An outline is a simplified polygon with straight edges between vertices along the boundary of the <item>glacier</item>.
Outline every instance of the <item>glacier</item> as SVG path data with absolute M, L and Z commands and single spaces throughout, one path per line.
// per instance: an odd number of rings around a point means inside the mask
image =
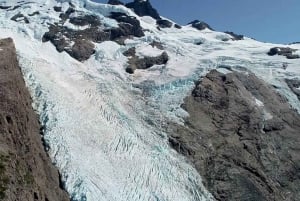
M 211 70 L 226 65 L 238 70 L 242 66 L 274 86 L 286 97 L 294 108 L 300 112 L 300 105 L 296 96 L 282 80 L 286 78 L 300 77 L 300 64 L 298 60 L 288 60 L 284 57 L 278 56 L 269 57 L 266 53 L 274 44 L 259 42 L 249 38 L 241 41 L 223 41 L 224 38 L 231 38 L 228 34 L 209 30 L 199 31 L 188 25 L 181 29 L 169 28 L 158 30 L 150 18 L 137 16 L 129 9 L 123 7 L 97 3 L 86 0 L 71 0 L 77 9 L 83 12 L 96 14 L 107 24 L 114 27 L 116 22 L 105 17 L 112 11 L 123 12 L 139 19 L 143 28 L 149 30 L 144 37 L 125 40 L 125 47 L 109 41 L 96 45 L 96 54 L 83 63 L 74 60 L 66 52 L 58 53 L 52 43 L 41 43 L 41 38 L 48 29 L 47 24 L 57 22 L 59 18 L 58 14 L 51 9 L 57 4 L 66 10 L 70 1 L 40 0 L 32 0 L 21 6 L 23 14 L 29 14 L 38 10 L 41 14 L 30 18 L 30 24 L 11 21 L 11 17 L 20 11 L 0 12 L 0 38 L 12 37 L 15 42 L 21 68 L 27 85 L 30 90 L 34 103 L 33 107 L 40 116 L 47 150 L 53 162 L 59 169 L 65 189 L 69 192 L 71 199 L 75 201 L 145 201 L 198 201 L 213 200 L 212 196 L 202 184 L 201 177 L 190 163 L 169 146 L 166 131 L 168 121 L 184 124 L 184 118 L 188 115 L 181 107 L 184 98 L 194 88 L 194 82 Z M 125 73 L 127 58 L 121 53 L 130 47 L 137 46 L 141 56 L 159 54 L 159 50 L 149 47 L 148 42 L 159 40 L 164 46 L 170 58 L 166 66 L 158 66 L 145 70 L 138 70 L 132 75 Z M 4 5 L 18 4 L 16 0 L 0 1 Z M 282 69 L 282 63 L 288 63 L 288 69 Z M 289 45 L 299 50 L 300 44 Z M 194 44 L 200 41 L 204 43 L 200 46 Z

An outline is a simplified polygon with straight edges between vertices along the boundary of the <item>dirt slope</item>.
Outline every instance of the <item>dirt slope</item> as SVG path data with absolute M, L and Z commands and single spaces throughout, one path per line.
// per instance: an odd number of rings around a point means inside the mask
M 4 39 L 0 41 L 0 200 L 17 201 L 29 201 L 33 200 L 48 201 L 60 201 L 69 200 L 67 193 L 60 188 L 59 177 L 58 171 L 55 169 L 43 148 L 40 132 L 40 126 L 38 121 L 38 117 L 33 110 L 31 106 L 32 101 L 24 82 L 22 74 L 18 65 L 15 48 L 12 39 Z

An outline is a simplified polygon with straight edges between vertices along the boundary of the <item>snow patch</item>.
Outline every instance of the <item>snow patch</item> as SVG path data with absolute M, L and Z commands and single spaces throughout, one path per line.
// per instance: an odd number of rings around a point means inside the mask
M 255 97 L 255 102 L 258 107 L 264 107 L 264 103 L 256 98 Z
M 136 48 L 136 55 L 141 58 L 142 58 L 146 56 L 151 57 L 155 57 L 160 56 L 163 52 L 163 50 L 161 50 L 155 47 L 153 47 L 150 45 L 141 45 Z

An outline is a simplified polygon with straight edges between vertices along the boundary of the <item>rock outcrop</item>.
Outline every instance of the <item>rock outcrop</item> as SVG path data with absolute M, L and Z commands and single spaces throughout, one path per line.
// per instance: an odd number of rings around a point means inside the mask
M 188 24 L 197 29 L 201 31 L 207 28 L 208 29 L 213 30 L 208 24 L 202 21 L 196 20 L 193 21 L 189 23 Z
M 287 79 L 285 80 L 287 84 L 289 87 L 298 98 L 300 102 L 300 80 L 298 79 Z
M 67 193 L 60 188 L 59 176 L 58 172 L 52 164 L 45 151 L 42 145 L 42 141 L 40 133 L 40 127 L 37 116 L 31 107 L 32 101 L 24 82 L 22 74 L 18 65 L 15 48 L 12 39 L 0 40 L 0 200 L 15 201 L 29 201 L 33 200 L 42 201 L 64 201 L 69 200 Z
M 274 89 L 251 73 L 247 74 L 234 72 L 226 75 L 214 70 L 197 83 L 191 95 L 185 99 L 183 107 L 190 115 L 184 126 L 173 125 L 169 127 L 170 136 L 169 141 L 171 146 L 179 152 L 189 158 L 201 175 L 208 190 L 212 193 L 216 200 L 229 201 L 235 200 L 244 201 L 297 201 L 300 196 L 300 149 L 300 115 L 292 109 L 285 98 L 277 93 Z
M 156 21 L 158 22 L 156 22 L 159 27 L 162 28 L 169 28 L 173 26 L 173 23 L 168 20 L 162 19 L 158 20 Z
M 239 34 L 233 33 L 235 32 L 225 31 L 225 33 L 230 35 L 231 37 L 232 35 L 232 40 L 243 40 L 244 38 L 244 36 Z
M 128 3 L 125 5 L 126 7 L 131 9 L 139 16 L 149 16 L 157 20 L 161 19 L 160 15 L 159 14 L 155 8 L 153 8 L 149 0 L 134 0 L 134 2 Z
M 293 53 L 297 50 L 295 49 L 294 49 L 287 47 L 274 47 L 272 48 L 271 48 L 267 54 L 270 56 L 279 55 L 285 56 L 288 59 L 296 59 L 300 58 L 300 56 L 296 54 Z
M 135 17 L 129 16 L 123 13 L 116 12 L 112 12 L 109 17 L 116 20 L 119 24 L 118 23 L 119 27 L 114 28 L 110 28 L 104 27 L 99 17 L 94 15 L 81 15 L 74 17 L 69 16 L 76 11 L 73 7 L 69 7 L 66 12 L 60 14 L 61 22 L 49 25 L 49 31 L 44 34 L 43 38 L 43 42 L 47 42 L 50 41 L 56 48 L 59 53 L 64 51 L 74 58 L 80 61 L 86 60 L 95 53 L 94 46 L 93 42 L 98 43 L 111 40 L 123 45 L 125 39 L 132 37 L 141 37 L 145 35 L 139 21 Z M 73 26 L 79 28 L 72 28 L 62 25 L 68 20 Z
M 137 56 L 136 55 L 136 51 L 134 47 L 131 48 L 127 50 L 128 51 L 123 52 L 123 55 L 128 57 L 128 65 L 126 69 L 126 72 L 132 74 L 133 74 L 136 69 L 147 69 L 155 65 L 162 65 L 167 63 L 169 59 L 168 54 L 165 52 L 164 51 L 161 55 L 154 57 L 146 56 L 142 58 L 140 58 Z

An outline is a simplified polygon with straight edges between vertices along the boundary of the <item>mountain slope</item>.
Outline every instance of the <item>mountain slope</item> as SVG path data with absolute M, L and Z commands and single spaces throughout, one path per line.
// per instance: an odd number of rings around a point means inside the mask
M 213 69 L 223 73 L 234 71 L 242 71 L 247 75 L 247 69 L 266 82 L 274 86 L 278 92 L 287 98 L 289 104 L 299 112 L 300 108 L 298 97 L 285 81 L 299 78 L 299 58 L 289 59 L 281 54 L 267 55 L 271 48 L 278 47 L 290 47 L 289 55 L 299 55 L 300 44 L 285 45 L 262 43 L 245 37 L 238 41 L 234 35 L 215 31 L 202 26 L 201 21 L 195 21 L 191 24 L 182 27 L 165 18 L 157 19 L 147 16 L 138 16 L 131 10 L 122 5 L 97 4 L 87 0 L 58 1 L 52 0 L 36 0 L 20 2 L 14 1 L 3 1 L 1 5 L 3 10 L 0 14 L 0 37 L 12 37 L 15 41 L 21 67 L 27 85 L 31 92 L 35 108 L 40 116 L 40 120 L 44 127 L 44 137 L 49 155 L 60 171 L 64 186 L 73 200 L 179 200 L 213 200 L 217 197 L 213 187 L 207 185 L 205 176 L 204 182 L 212 194 L 207 191 L 202 182 L 201 176 L 205 174 L 190 159 L 173 150 L 171 137 L 173 131 L 170 126 L 189 128 L 186 123 L 192 112 L 181 107 L 185 99 L 195 87 L 194 83 Z M 160 20 L 166 20 L 163 27 Z
M 22 74 L 18 66 L 14 45 L 11 39 L 0 40 L 0 74 L 1 78 L 0 91 L 1 95 L 0 108 L 0 131 L 1 135 L 0 140 L 0 191 L 0 200 L 9 200 L 14 201 L 21 200 L 68 200 L 68 194 L 59 188 L 59 176 L 57 171 L 51 163 L 50 159 L 47 157 L 41 142 L 40 131 L 40 127 L 38 123 L 38 118 L 31 106 L 32 101 L 23 79 Z

